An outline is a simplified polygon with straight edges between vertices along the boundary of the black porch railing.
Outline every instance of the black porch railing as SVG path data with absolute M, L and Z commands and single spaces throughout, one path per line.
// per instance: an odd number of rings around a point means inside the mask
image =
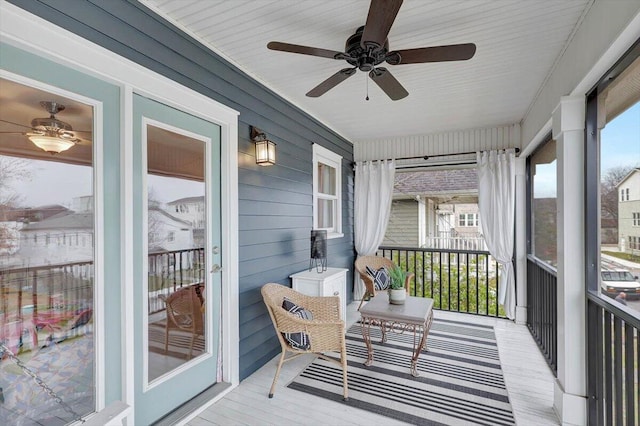
M 94 266 L 92 261 L 25 267 L 0 269 L 0 324 L 8 324 L 28 318 L 44 317 L 53 313 L 60 314 L 77 311 L 84 308 L 91 308 L 93 304 L 93 294 Z M 165 310 L 164 303 L 159 296 L 169 294 L 184 286 L 202 283 L 204 279 L 205 267 L 204 248 L 153 253 L 148 256 L 148 300 L 149 314 Z
M 395 247 L 384 246 L 379 248 L 378 255 L 389 258 L 402 268 L 415 274 L 415 278 L 412 282 L 410 292 L 412 296 L 433 298 L 435 309 L 502 318 L 506 317 L 504 310 L 498 303 L 498 264 L 487 251 L 434 249 L 430 248 Z
M 205 261 L 204 248 L 191 249 L 153 253 L 148 255 L 148 313 L 154 313 L 165 310 L 164 302 L 160 296 L 167 296 L 182 287 L 195 284 L 203 283 L 205 274 Z
M 35 316 L 53 309 L 60 311 L 67 311 L 90 307 L 93 300 L 93 282 L 94 274 L 92 261 L 84 261 L 40 266 L 0 269 L 0 317 L 4 324 L 17 320 L 22 320 L 24 316 Z
M 640 319 L 633 314 L 631 309 L 617 306 L 605 297 L 590 291 L 587 295 L 587 341 L 589 425 L 639 425 L 640 419 Z
M 557 376 L 557 272 L 548 266 L 530 255 L 527 260 L 527 325 L 542 354 L 555 375 Z

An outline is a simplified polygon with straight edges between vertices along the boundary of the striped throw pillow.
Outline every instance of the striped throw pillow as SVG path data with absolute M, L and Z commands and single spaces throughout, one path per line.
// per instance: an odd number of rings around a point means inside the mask
M 302 350 L 308 350 L 310 347 L 310 337 L 305 333 L 301 332 L 299 333 L 282 333 L 284 338 L 292 348 Z M 302 319 L 308 320 L 312 320 L 313 316 L 311 312 L 296 304 L 289 299 L 285 297 L 283 301 L 282 307 L 286 310 Z

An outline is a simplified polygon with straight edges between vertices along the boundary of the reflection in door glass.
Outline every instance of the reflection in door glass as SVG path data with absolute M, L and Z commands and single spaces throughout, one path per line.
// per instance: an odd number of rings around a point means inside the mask
M 204 252 L 206 221 L 205 176 L 204 160 L 205 154 L 205 142 L 152 125 L 147 125 L 147 157 L 148 284 L 148 378 L 150 382 L 205 352 L 205 256 Z
M 92 140 L 93 108 L 73 100 L 0 78 L 3 95 L 0 99 L 0 425 L 35 424 L 60 425 L 69 423 L 95 411 L 94 336 L 94 246 L 93 148 Z

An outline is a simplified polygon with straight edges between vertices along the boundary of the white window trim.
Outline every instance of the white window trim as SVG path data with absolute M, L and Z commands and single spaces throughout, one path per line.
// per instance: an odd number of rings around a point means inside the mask
M 317 192 L 318 184 L 318 163 L 322 163 L 327 165 L 336 169 L 336 205 L 334 221 L 334 229 L 327 232 L 327 239 L 343 237 L 342 228 L 342 156 L 339 155 L 315 143 L 313 145 L 313 230 L 318 229 L 318 198 L 326 198 Z

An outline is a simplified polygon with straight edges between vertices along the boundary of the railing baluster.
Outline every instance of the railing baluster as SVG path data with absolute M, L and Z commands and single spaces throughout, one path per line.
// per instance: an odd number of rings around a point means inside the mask
M 457 296 L 457 300 L 456 311 L 460 312 L 460 254 L 456 252 L 457 264 L 457 280 L 456 278 L 457 284 L 456 282 L 457 290 L 456 292 Z
M 465 312 L 470 312 L 469 305 L 469 282 L 470 270 L 469 253 L 466 253 L 466 301 Z
M 422 262 L 422 274 L 421 272 L 422 280 L 422 297 L 426 297 L 426 290 L 425 271 L 425 261 L 426 253 L 424 252 L 423 251 L 421 256 Z M 417 271 L 416 274 L 417 276 Z
M 489 267 L 490 261 L 489 256 L 485 256 L 485 295 L 486 293 L 485 300 L 485 314 L 488 315 L 489 313 Z
M 497 315 L 499 311 L 499 307 L 498 298 L 497 296 L 499 292 L 500 284 L 500 277 L 498 271 L 498 265 L 496 260 L 496 276 L 495 287 L 496 297 L 494 298 L 495 302 L 495 309 L 496 315 Z M 515 273 L 515 270 L 512 272 Z
M 440 252 L 439 255 L 439 274 L 440 276 L 438 282 L 439 280 L 439 301 L 438 308 L 443 310 L 442 305 L 442 252 Z
M 614 393 L 613 398 L 615 402 L 615 424 L 623 424 L 623 406 L 624 400 L 622 374 L 623 367 L 622 346 L 622 322 L 620 318 L 616 317 L 614 319 L 614 335 L 613 339 L 614 343 L 614 351 L 613 362 L 614 368 L 613 372 L 614 380 Z
M 634 357 L 634 350 L 632 342 L 634 341 L 634 328 L 628 324 L 624 323 L 624 357 L 625 361 L 624 378 L 625 397 L 626 403 L 625 411 L 626 415 L 626 425 L 636 425 L 636 411 L 638 402 L 637 401 L 638 395 L 633 395 L 637 392 L 637 388 L 634 384 L 634 367 L 639 368 L 637 363 L 638 359 Z
M 605 312 L 604 319 L 604 363 L 605 367 L 604 370 L 605 392 L 604 391 L 605 405 L 604 410 L 606 414 L 606 425 L 613 425 L 613 402 L 612 376 L 613 378 L 612 369 L 612 354 L 613 346 L 611 345 L 612 339 L 612 335 L 611 331 L 612 327 L 612 316 L 610 312 Z
M 476 314 L 480 314 L 480 258 L 477 252 L 476 254 Z
M 433 260 L 434 252 L 430 252 L 430 298 L 434 298 L 434 280 L 433 282 L 434 276 L 434 262 Z
M 447 257 L 447 297 L 448 301 L 447 310 L 451 310 L 451 258 L 452 254 L 448 252 Z

